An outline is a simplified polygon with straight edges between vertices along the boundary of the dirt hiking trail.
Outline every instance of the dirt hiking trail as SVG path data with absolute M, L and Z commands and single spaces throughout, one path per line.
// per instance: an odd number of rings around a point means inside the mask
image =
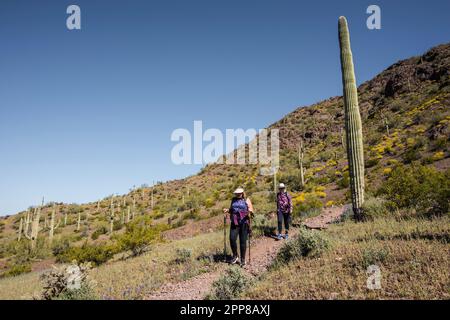
M 220 263 L 219 268 L 214 271 L 202 274 L 187 280 L 175 283 L 168 283 L 146 297 L 147 300 L 202 300 L 211 290 L 213 282 L 218 279 L 221 275 L 230 265 L 225 263 Z M 256 276 L 267 270 L 269 266 L 275 258 L 279 249 L 286 240 L 282 240 L 278 241 L 270 237 L 260 237 L 262 238 L 252 239 L 251 246 L 251 264 L 247 264 L 243 269 L 249 276 Z M 345 207 L 334 207 L 325 209 L 319 216 L 307 219 L 302 224 L 309 228 L 320 229 L 324 229 L 329 224 L 336 220 L 343 214 Z M 290 237 L 295 236 L 298 232 L 298 228 L 291 228 Z

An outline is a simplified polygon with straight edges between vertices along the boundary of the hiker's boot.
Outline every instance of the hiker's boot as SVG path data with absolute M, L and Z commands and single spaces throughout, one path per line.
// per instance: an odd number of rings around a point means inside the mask
M 282 240 L 283 238 L 281 234 L 278 234 L 276 237 L 277 240 Z
M 240 266 L 243 267 L 246 265 L 245 260 L 246 259 L 241 259 Z
M 237 256 L 233 257 L 230 263 L 232 264 L 236 264 L 239 263 L 239 258 L 240 257 Z
M 284 236 L 284 239 L 287 240 L 288 240 L 288 236 L 289 237 L 287 232 Z

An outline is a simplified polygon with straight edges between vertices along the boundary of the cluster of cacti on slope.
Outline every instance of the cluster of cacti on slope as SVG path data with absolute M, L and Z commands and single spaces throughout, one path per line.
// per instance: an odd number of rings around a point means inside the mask
M 355 218 L 358 220 L 362 218 L 362 213 L 361 209 L 364 201 L 364 160 L 361 117 L 359 109 L 358 98 L 352 55 L 350 44 L 350 39 L 346 17 L 339 17 L 339 34 L 340 52 L 342 76 L 343 87 L 345 122 L 346 137 L 347 143 L 347 154 L 349 166 L 350 178 L 350 184 L 352 203 Z
M 44 200 L 42 200 L 42 205 L 36 208 L 32 211 L 28 210 L 26 214 L 25 219 L 21 216 L 19 227 L 19 232 L 18 239 L 20 242 L 22 234 L 28 239 L 30 240 L 31 244 L 31 249 L 34 249 L 36 246 L 37 239 L 39 232 L 41 229 L 39 222 L 40 222 L 41 213 L 41 209 Z
M 23 236 L 31 241 L 31 247 L 33 250 L 36 246 L 36 242 L 40 232 L 48 229 L 48 237 L 50 244 L 53 240 L 55 232 L 62 224 L 67 225 L 68 216 L 67 211 L 64 215 L 64 218 L 57 219 L 57 208 L 56 204 L 53 204 L 49 222 L 46 215 L 44 218 L 44 222 L 41 221 L 42 215 L 42 209 L 44 206 L 44 200 L 42 200 L 42 204 L 40 206 L 27 210 L 24 216 L 20 217 L 17 240 L 21 241 Z M 126 224 L 135 218 L 136 206 L 136 199 L 134 194 L 133 196 L 132 206 L 127 206 L 125 196 L 123 199 L 123 210 L 121 210 L 121 205 L 120 200 L 117 204 L 117 210 L 122 213 L 122 224 Z M 114 196 L 112 196 L 109 214 L 108 216 L 110 224 L 110 233 L 113 232 L 114 221 L 116 217 L 116 212 L 114 202 Z M 82 219 L 81 211 L 77 211 L 77 215 L 76 226 L 75 230 L 78 231 L 81 229 Z M 97 211 L 100 211 L 100 200 L 97 203 Z M 86 213 L 86 225 L 90 216 Z M 152 206 L 154 202 L 152 198 Z
M 45 228 L 48 228 L 49 232 L 49 242 L 52 242 L 54 236 L 54 232 L 58 229 L 61 223 L 60 219 L 56 224 L 56 207 L 54 204 L 52 209 L 50 221 L 47 226 L 47 220 L 44 220 L 44 225 L 43 229 L 40 225 L 41 211 L 43 204 L 42 200 L 42 205 L 38 207 L 33 210 L 27 210 L 25 217 L 20 218 L 18 234 L 18 241 L 21 241 L 22 235 L 31 241 L 31 247 L 33 250 L 36 246 L 36 242 L 40 231 Z

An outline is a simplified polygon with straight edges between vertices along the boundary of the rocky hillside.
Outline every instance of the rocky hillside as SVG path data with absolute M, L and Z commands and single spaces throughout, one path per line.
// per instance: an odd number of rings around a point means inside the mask
M 450 44 L 443 44 L 428 51 L 424 55 L 397 62 L 371 80 L 364 83 L 358 88 L 363 123 L 367 188 L 369 197 L 387 176 L 395 165 L 402 163 L 407 165 L 417 162 L 444 170 L 449 168 L 450 106 Z M 260 213 L 268 213 L 274 210 L 272 198 L 273 177 L 259 175 L 257 166 L 211 164 L 202 169 L 198 174 L 184 179 L 160 183 L 152 188 L 145 186 L 131 190 L 128 194 L 101 199 L 97 202 L 81 204 L 47 203 L 42 208 L 39 237 L 44 243 L 50 232 L 51 211 L 55 208 L 58 227 L 55 231 L 55 240 L 67 239 L 74 247 L 87 241 L 91 243 L 108 243 L 112 235 L 122 234 L 128 222 L 137 216 L 145 215 L 151 217 L 154 224 L 164 224 L 165 228 L 176 229 L 193 222 L 218 215 L 227 204 L 232 189 L 240 185 L 244 186 Z M 300 215 L 314 207 L 329 206 L 348 202 L 348 174 L 343 135 L 343 97 L 334 97 L 307 107 L 300 107 L 269 127 L 279 129 L 281 141 L 280 169 L 276 180 L 285 182 L 293 193 L 297 209 L 295 215 Z M 9 266 L 16 251 L 18 233 L 21 218 L 25 220 L 27 212 L 20 212 L 15 215 L 1 218 L 0 223 L 0 270 Z M 301 185 L 298 158 L 298 147 L 302 139 L 305 147 L 305 157 L 304 161 L 306 185 Z M 110 220 L 113 216 L 113 233 L 110 232 Z

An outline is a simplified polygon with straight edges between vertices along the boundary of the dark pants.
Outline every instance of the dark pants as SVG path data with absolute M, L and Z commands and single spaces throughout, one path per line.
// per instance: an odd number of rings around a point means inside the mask
M 238 256 L 237 249 L 237 239 L 238 235 L 239 237 L 241 260 L 245 260 L 246 249 L 247 245 L 248 231 L 248 225 L 245 223 L 239 226 L 235 226 L 232 224 L 230 228 L 230 243 L 233 255 L 233 257 L 237 257 Z
M 278 211 L 278 216 L 277 214 L 278 220 L 278 233 L 281 234 L 283 225 L 283 221 L 284 221 L 285 229 L 285 233 L 288 234 L 290 221 L 291 219 L 291 214 L 289 213 L 284 213 L 280 211 Z

